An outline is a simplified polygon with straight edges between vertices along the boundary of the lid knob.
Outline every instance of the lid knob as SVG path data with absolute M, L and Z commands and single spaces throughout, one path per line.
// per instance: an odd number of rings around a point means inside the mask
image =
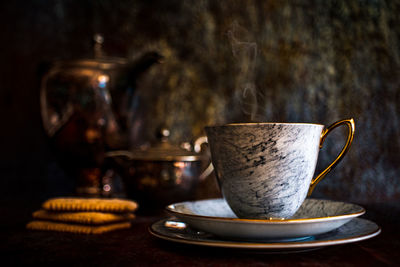
M 100 58 L 104 56 L 103 50 L 104 36 L 98 33 L 96 35 L 95 33 L 93 37 L 94 45 L 94 57 L 96 58 Z
M 164 127 L 160 128 L 160 129 L 157 135 L 157 136 L 161 142 L 168 142 L 168 139 L 170 135 L 170 130 Z

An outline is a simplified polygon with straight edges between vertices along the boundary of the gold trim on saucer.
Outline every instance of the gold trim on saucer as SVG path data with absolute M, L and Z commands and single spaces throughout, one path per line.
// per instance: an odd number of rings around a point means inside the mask
M 183 216 L 188 217 L 208 219 L 215 221 L 227 221 L 244 222 L 270 224 L 281 224 L 296 223 L 313 222 L 317 222 L 327 220 L 327 219 L 332 220 L 355 217 L 363 215 L 367 211 L 363 207 L 356 204 L 348 203 L 355 206 L 359 208 L 359 212 L 357 212 L 346 214 L 330 216 L 321 217 L 313 218 L 291 219 L 284 219 L 280 220 L 276 219 L 251 219 L 235 218 L 231 218 L 211 216 L 193 214 L 178 212 L 172 207 L 181 204 L 190 203 L 190 201 L 182 202 L 169 205 L 165 208 L 167 212 L 174 216 L 181 217 Z M 341 202 L 339 201 L 332 201 L 335 202 Z M 198 200 L 201 201 L 203 200 Z
M 219 238 L 213 235 L 214 239 L 207 240 L 201 239 L 190 239 L 180 235 L 179 234 L 171 236 L 158 232 L 153 229 L 154 225 L 170 219 L 166 218 L 156 222 L 148 227 L 148 231 L 154 236 L 169 241 L 193 245 L 196 245 L 212 247 L 235 248 L 246 249 L 278 249 L 288 251 L 295 249 L 308 248 L 321 248 L 327 246 L 338 245 L 362 241 L 376 236 L 381 233 L 381 228 L 374 223 L 376 227 L 373 231 L 353 236 L 349 236 L 348 238 L 341 238 L 329 240 L 316 240 L 296 241 L 276 242 L 272 242 L 267 240 L 253 241 L 235 241 L 227 239 L 216 239 Z M 356 220 L 373 223 L 366 219 L 357 218 Z

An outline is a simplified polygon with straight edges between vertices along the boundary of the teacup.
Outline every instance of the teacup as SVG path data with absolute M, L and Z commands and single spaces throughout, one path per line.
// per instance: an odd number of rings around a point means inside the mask
M 291 217 L 299 208 L 307 196 L 311 194 L 318 182 L 330 171 L 335 167 L 349 149 L 353 139 L 355 128 L 354 119 L 345 119 L 337 122 L 326 128 L 322 124 L 300 123 L 236 123 L 218 126 L 209 126 L 205 128 L 211 152 L 211 156 L 218 183 L 223 196 L 233 211 L 239 218 L 260 219 L 286 219 Z M 346 144 L 336 159 L 320 174 L 313 178 L 317 162 L 319 151 L 328 133 L 340 125 L 345 125 L 349 128 Z

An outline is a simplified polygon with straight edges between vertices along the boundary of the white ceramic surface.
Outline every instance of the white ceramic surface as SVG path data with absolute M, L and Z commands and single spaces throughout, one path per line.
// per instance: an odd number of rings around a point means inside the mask
M 221 239 L 211 234 L 193 230 L 184 223 L 174 218 L 170 218 L 161 220 L 153 224 L 149 229 L 151 234 L 159 238 L 175 242 L 204 246 L 230 248 L 253 249 L 259 249 L 272 252 L 276 251 L 281 252 L 286 252 L 306 250 L 320 248 L 328 246 L 357 242 L 371 238 L 379 234 L 381 230 L 379 226 L 373 222 L 362 218 L 356 218 L 346 224 L 335 230 L 324 234 L 313 236 L 303 240 L 281 241 L 276 242 L 266 241 L 233 241 Z
M 170 205 L 166 208 L 167 212 L 172 215 L 191 226 L 191 228 L 196 229 L 226 238 L 234 239 L 257 240 L 295 238 L 316 235 L 331 231 L 341 226 L 356 217 L 365 213 L 365 209 L 358 205 L 336 201 L 313 199 L 306 199 L 294 216 L 286 220 L 239 219 L 233 212 L 228 205 L 225 200 L 221 199 L 213 199 L 183 202 Z

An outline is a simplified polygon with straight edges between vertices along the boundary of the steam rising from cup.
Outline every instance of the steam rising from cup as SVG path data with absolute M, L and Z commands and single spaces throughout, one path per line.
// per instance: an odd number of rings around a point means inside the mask
M 255 68 L 258 50 L 257 49 L 257 44 L 251 39 L 253 39 L 248 31 L 242 27 L 235 21 L 231 25 L 230 29 L 227 33 L 232 49 L 233 56 L 237 63 L 237 74 L 235 78 L 235 91 L 233 96 L 233 100 L 235 108 L 239 106 L 241 111 L 248 121 L 255 121 L 261 117 L 258 113 L 258 92 L 255 83 Z

